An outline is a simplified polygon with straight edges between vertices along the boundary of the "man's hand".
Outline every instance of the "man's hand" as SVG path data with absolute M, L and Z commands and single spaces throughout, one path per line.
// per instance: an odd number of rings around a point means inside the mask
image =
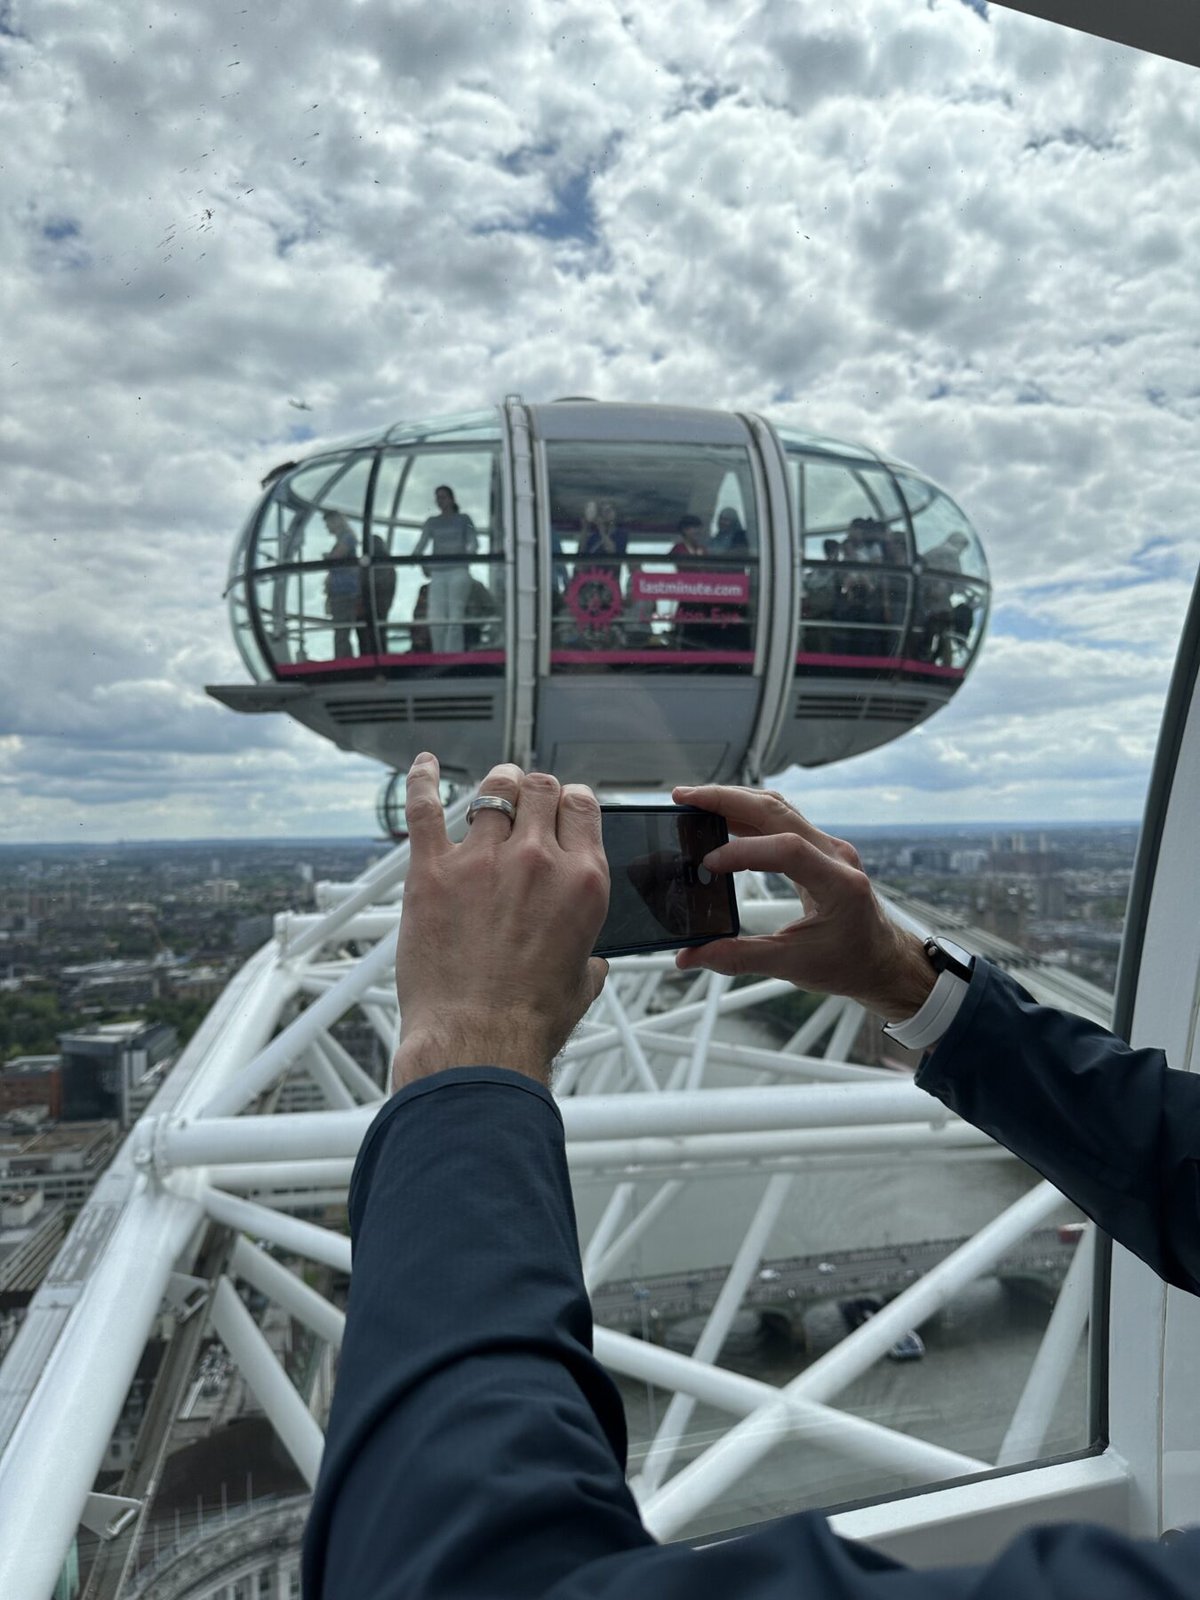
M 434 755 L 421 754 L 410 769 L 405 801 L 412 850 L 397 952 L 397 984 L 402 1030 L 392 1072 L 395 1088 L 453 1065 L 495 1065 L 516 1069 L 548 1085 L 553 1059 L 603 986 L 608 964 L 589 957 L 608 907 L 608 870 L 602 844 L 600 808 L 591 790 L 503 763 L 491 769 L 479 792 L 509 800 L 517 808 L 514 822 L 495 809 L 479 812 L 463 844 L 450 842 L 438 793 L 439 766 Z
M 819 830 L 778 794 L 737 786 L 676 787 L 674 800 L 724 815 L 735 838 L 704 858 L 708 869 L 725 873 L 749 869 L 785 874 L 796 886 L 806 911 L 804 918 L 772 934 L 719 940 L 678 952 L 675 963 L 682 969 L 705 968 L 729 975 L 752 974 L 781 977 L 807 990 L 848 996 L 891 1022 L 912 1017 L 927 997 L 936 979 L 919 939 L 891 922 L 877 899 L 854 847 Z

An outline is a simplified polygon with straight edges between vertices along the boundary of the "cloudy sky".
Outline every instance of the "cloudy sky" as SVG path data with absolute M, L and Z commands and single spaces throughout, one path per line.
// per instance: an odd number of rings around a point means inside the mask
M 510 392 L 733 405 L 874 444 L 922 466 L 951 490 L 982 532 L 997 589 L 993 623 L 979 666 L 951 708 L 885 751 L 786 782 L 827 823 L 1138 816 L 1171 660 L 1200 550 L 1200 99 L 1195 72 L 975 1 L 867 0 L 852 8 L 808 0 L 518 0 L 382 0 L 150 3 L 146 0 L 0 0 L 0 534 L 6 602 L 0 634 L 0 841 L 367 832 L 380 770 L 279 719 L 239 718 L 204 697 L 205 682 L 244 680 L 220 599 L 234 536 L 264 470 L 315 437 L 348 436 L 398 418 L 483 405 Z

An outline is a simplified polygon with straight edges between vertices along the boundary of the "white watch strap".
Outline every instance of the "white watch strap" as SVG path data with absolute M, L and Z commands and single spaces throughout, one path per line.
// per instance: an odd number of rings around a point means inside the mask
M 939 1041 L 950 1027 L 967 992 L 968 984 L 961 978 L 948 970 L 939 974 L 927 999 L 912 1017 L 902 1022 L 886 1024 L 883 1031 L 906 1049 L 926 1050 Z

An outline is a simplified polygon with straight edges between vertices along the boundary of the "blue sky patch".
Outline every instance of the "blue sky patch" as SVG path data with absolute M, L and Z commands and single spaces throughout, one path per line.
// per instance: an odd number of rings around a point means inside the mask
M 584 169 L 570 176 L 556 189 L 554 206 L 534 214 L 530 221 L 530 231 L 550 240 L 576 240 L 590 246 L 596 244 L 599 238 L 593 200 L 591 194 L 592 170 Z

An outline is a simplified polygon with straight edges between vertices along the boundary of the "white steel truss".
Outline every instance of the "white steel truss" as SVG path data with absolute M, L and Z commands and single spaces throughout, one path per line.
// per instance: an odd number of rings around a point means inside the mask
M 294 1260 L 349 1273 L 349 1240 L 342 1229 L 292 1214 L 343 1202 L 355 1154 L 385 1091 L 331 1030 L 357 1012 L 389 1046 L 399 1026 L 392 974 L 408 852 L 401 845 L 350 885 L 320 886 L 321 914 L 280 916 L 272 940 L 228 986 L 82 1212 L 0 1371 L 0 1594 L 33 1600 L 50 1594 L 89 1502 L 95 1478 L 145 1343 L 167 1314 L 179 1327 L 200 1305 L 306 1481 L 313 1482 L 321 1449 L 320 1423 L 284 1371 L 235 1286 L 250 1286 L 337 1350 L 344 1315 L 284 1262 Z M 775 1445 L 789 1438 L 921 1483 L 983 1473 L 1037 1451 L 1051 1395 L 1078 1348 L 1090 1296 L 1090 1256 L 1077 1256 L 996 1461 L 984 1461 L 836 1407 L 837 1395 L 895 1344 L 1063 1206 L 1048 1184 L 1037 1185 L 781 1388 L 722 1366 L 721 1348 L 757 1274 L 796 1174 L 815 1164 L 871 1167 L 884 1158 L 947 1162 L 1005 1159 L 1004 1152 L 915 1087 L 908 1073 L 861 1058 L 860 1041 L 874 1036 L 857 1006 L 826 998 L 780 1047 L 729 1036 L 726 1023 L 791 990 L 785 983 L 678 974 L 669 955 L 614 961 L 606 991 L 565 1049 L 556 1082 L 574 1180 L 610 1187 L 583 1249 L 585 1280 L 594 1295 L 665 1222 L 687 1187 L 733 1172 L 762 1183 L 759 1202 L 726 1274 L 690 1355 L 598 1325 L 595 1349 L 609 1369 L 672 1395 L 632 1483 L 649 1527 L 662 1538 L 684 1531 Z M 744 926 L 767 931 L 803 915 L 799 901 L 771 897 L 760 881 L 740 884 Z M 700 1401 L 727 1417 L 728 1428 L 672 1475 L 693 1407 Z M 1078 982 L 1032 968 L 1017 951 L 995 949 L 1042 998 L 1079 1005 Z M 319 1111 L 279 1112 L 280 1084 L 304 1072 L 325 1103 Z M 187 1283 L 216 1229 L 229 1245 L 210 1281 Z M 918 926 L 923 907 L 893 905 L 893 914 Z M 451 828 L 462 831 L 465 800 L 450 813 Z M 1090 990 L 1086 1004 L 1102 1015 L 1105 998 Z

